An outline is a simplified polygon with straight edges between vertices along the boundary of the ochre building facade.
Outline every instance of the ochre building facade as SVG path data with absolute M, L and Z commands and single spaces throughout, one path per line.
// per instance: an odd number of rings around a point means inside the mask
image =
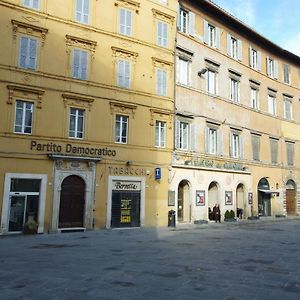
M 0 189 L 1 199 L 0 206 L 1 234 L 21 232 L 30 215 L 38 222 L 38 233 L 105 228 L 151 226 L 165 226 L 167 222 L 168 175 L 173 146 L 174 48 L 178 3 L 174 1 L 128 0 L 81 1 L 33 0 L 0 1 L 1 22 L 0 87 L 0 105 L 1 109 L 0 128 Z
M 209 212 L 217 203 L 220 207 L 223 220 L 226 212 L 234 211 L 235 217 L 297 215 L 300 209 L 300 192 L 299 188 L 300 172 L 300 158 L 298 154 L 300 147 L 300 112 L 299 108 L 300 84 L 300 61 L 299 57 L 282 49 L 256 32 L 210 1 L 180 1 L 180 6 L 177 24 L 178 28 L 176 48 L 176 82 L 175 105 L 176 122 L 175 131 L 175 148 L 170 186 L 175 196 L 174 208 L 177 213 L 177 222 L 190 222 L 209 219 Z

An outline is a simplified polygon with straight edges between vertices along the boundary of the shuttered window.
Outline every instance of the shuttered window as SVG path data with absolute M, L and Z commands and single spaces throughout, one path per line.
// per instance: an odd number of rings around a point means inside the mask
M 286 64 L 283 64 L 283 71 L 284 79 L 284 83 L 290 84 L 291 83 L 290 70 L 290 66 Z
M 220 47 L 220 29 L 217 27 L 211 24 L 209 24 L 205 19 L 204 22 L 204 44 L 205 42 L 208 46 L 219 49 Z
M 39 0 L 23 0 L 23 4 L 24 6 L 38 10 L 39 8 Z
M 123 60 L 118 60 L 117 63 L 117 85 L 120 87 L 126 88 L 130 88 L 131 67 L 131 63 L 129 61 Z
M 236 80 L 232 78 L 230 78 L 230 100 L 232 100 L 234 102 L 239 102 L 239 82 Z
M 270 142 L 271 156 L 271 163 L 273 164 L 277 164 L 278 162 L 278 140 L 273 138 L 270 138 Z
M 130 36 L 132 33 L 132 12 L 129 10 L 121 8 L 120 10 L 119 21 L 119 32 L 122 34 Z
M 205 152 L 209 154 L 220 155 L 224 154 L 223 153 L 223 142 L 222 133 L 219 128 L 215 127 L 206 127 L 205 132 Z
M 89 7 L 90 5 L 89 0 L 76 0 L 76 15 L 75 17 L 76 21 L 87 24 L 89 23 L 89 12 L 90 8 Z
M 215 94 L 217 93 L 216 84 L 216 72 L 212 71 L 213 70 L 208 70 L 207 73 L 207 92 L 211 94 Z
M 195 18 L 195 14 L 192 12 L 188 12 L 188 11 L 181 8 L 180 8 L 179 12 L 178 25 L 178 30 L 182 32 L 193 36 L 194 34 Z
M 258 135 L 252 134 L 251 138 L 252 142 L 252 156 L 253 160 L 258 161 L 260 160 L 260 136 Z
M 229 34 L 227 34 L 227 51 L 228 55 L 235 59 L 242 60 L 242 41 L 238 39 L 237 39 Z
M 266 58 L 267 62 L 267 75 L 272 78 L 277 79 L 278 79 L 278 62 L 275 60 L 269 57 Z
M 284 97 L 284 117 L 288 120 L 292 120 L 292 99 L 287 97 Z
M 249 50 L 249 61 L 250 67 L 256 70 L 261 71 L 261 52 L 255 49 L 253 49 L 250 45 Z
M 25 101 L 17 100 L 16 103 L 15 119 L 14 130 L 15 133 L 30 134 L 32 133 L 32 129 L 33 109 L 33 103 Z
M 294 143 L 290 142 L 286 142 L 287 159 L 287 164 L 290 166 L 294 165 Z
M 167 96 L 167 71 L 162 69 L 157 69 L 156 74 L 156 91 L 157 95 L 163 96 Z
M 181 150 L 186 150 L 195 151 L 195 129 L 194 124 L 192 124 L 188 121 L 177 120 L 176 122 L 175 143 L 175 148 Z
M 76 79 L 87 80 L 88 68 L 88 52 L 80 49 L 73 49 L 73 54 L 72 73 L 72 77 Z
M 166 47 L 168 46 L 168 24 L 162 21 L 157 21 L 157 43 L 159 46 Z
M 21 38 L 20 36 L 19 58 L 19 67 L 23 68 L 28 69 L 36 70 L 37 66 L 37 47 L 38 43 L 36 39 L 31 38 L 22 36 Z
M 244 148 L 243 137 L 238 133 L 234 132 L 230 134 L 230 156 L 234 158 L 243 158 L 244 154 Z

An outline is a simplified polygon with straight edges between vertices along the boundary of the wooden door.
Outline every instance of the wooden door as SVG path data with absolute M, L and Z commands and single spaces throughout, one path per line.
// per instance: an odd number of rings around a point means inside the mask
M 65 228 L 84 227 L 85 190 L 85 183 L 80 177 L 72 175 L 64 179 L 62 183 L 61 190 L 60 202 L 59 221 L 59 228 Z
M 296 213 L 296 190 L 294 189 L 287 189 L 286 192 L 286 205 L 287 215 L 295 215 Z

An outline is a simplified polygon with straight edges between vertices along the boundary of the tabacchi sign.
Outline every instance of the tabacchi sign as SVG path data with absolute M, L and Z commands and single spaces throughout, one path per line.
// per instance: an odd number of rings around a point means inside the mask
M 69 144 L 62 145 L 50 142 L 48 143 L 40 143 L 34 140 L 33 139 L 30 143 L 30 150 L 35 151 L 51 153 L 63 153 L 81 155 L 103 156 L 116 156 L 116 151 L 108 148 L 107 147 L 101 148 L 90 147 L 76 146 L 72 144 L 68 143 Z

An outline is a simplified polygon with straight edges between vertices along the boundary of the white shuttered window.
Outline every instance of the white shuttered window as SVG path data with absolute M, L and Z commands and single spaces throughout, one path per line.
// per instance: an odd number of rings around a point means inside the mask
M 167 96 L 167 71 L 162 69 L 157 69 L 156 74 L 156 93 L 161 96 Z
M 19 56 L 19 67 L 23 68 L 28 69 L 36 70 L 37 66 L 37 47 L 38 43 L 36 39 L 31 38 L 22 36 L 20 39 Z
M 72 73 L 72 77 L 76 79 L 87 80 L 88 68 L 88 52 L 80 49 L 73 49 L 73 54 Z
M 118 60 L 117 65 L 117 85 L 120 87 L 126 88 L 130 88 L 131 67 L 131 63 L 129 61 L 123 60 Z
M 23 0 L 23 4 L 24 6 L 38 10 L 39 8 L 39 0 Z
M 120 10 L 119 23 L 119 32 L 122 34 L 130 36 L 132 35 L 132 12 L 129 10 L 121 8 Z
M 157 21 L 157 43 L 159 46 L 166 47 L 168 46 L 168 24 L 162 21 Z
M 75 17 L 76 21 L 87 24 L 89 23 L 89 12 L 90 8 L 89 7 L 90 5 L 89 0 L 76 0 L 76 15 Z

